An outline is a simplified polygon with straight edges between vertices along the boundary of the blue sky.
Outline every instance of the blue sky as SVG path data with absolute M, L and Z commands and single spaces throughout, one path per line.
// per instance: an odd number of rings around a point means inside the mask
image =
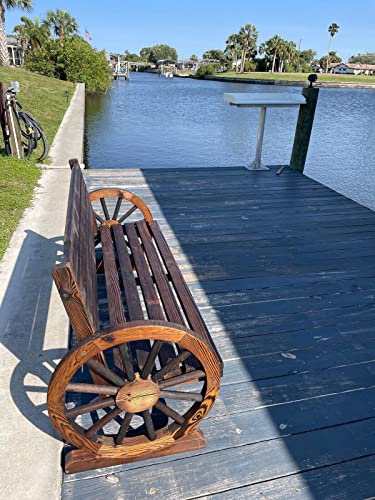
M 263 2 L 247 0 L 108 0 L 104 1 L 90 0 L 33 0 L 34 8 L 29 17 L 44 16 L 47 10 L 61 8 L 69 11 L 78 21 L 83 34 L 85 25 L 93 38 L 92 44 L 98 48 L 120 53 L 126 49 L 138 53 L 141 48 L 156 43 L 166 43 L 175 47 L 180 57 L 188 57 L 194 53 L 200 56 L 206 50 L 212 48 L 224 49 L 227 36 L 235 32 L 246 22 L 256 25 L 259 33 L 259 43 L 277 33 L 287 39 L 293 40 L 298 44 L 301 39 L 301 49 L 314 48 L 320 57 L 327 51 L 328 37 L 327 28 L 331 22 L 338 22 L 341 31 L 335 36 L 332 47 L 345 60 L 352 55 L 360 52 L 375 51 L 375 0 L 309 0 L 268 0 Z M 6 19 L 7 33 L 11 32 L 22 14 L 20 11 L 8 11 Z

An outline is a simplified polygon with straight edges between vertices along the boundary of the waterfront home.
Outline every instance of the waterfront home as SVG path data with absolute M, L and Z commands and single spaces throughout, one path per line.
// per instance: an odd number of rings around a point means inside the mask
M 352 63 L 337 63 L 330 65 L 330 72 L 337 74 L 352 74 L 356 75 L 360 74 L 371 75 L 375 73 L 375 65 L 368 64 Z
M 172 59 L 162 59 L 157 61 L 157 67 L 159 68 L 163 66 L 177 67 L 176 66 L 176 61 Z
M 178 60 L 176 64 L 176 68 L 180 70 L 187 70 L 196 71 L 198 68 L 198 63 L 197 61 L 189 60 Z
M 21 43 L 16 37 L 12 36 L 7 36 L 7 45 L 10 63 L 11 66 L 20 66 L 23 64 L 24 56 L 24 50 Z
M 324 71 L 320 64 L 317 62 L 313 62 L 311 66 L 313 72 L 316 73 L 322 73 Z

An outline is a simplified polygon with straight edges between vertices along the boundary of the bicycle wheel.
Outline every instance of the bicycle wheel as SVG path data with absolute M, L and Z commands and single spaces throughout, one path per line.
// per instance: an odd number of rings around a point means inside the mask
M 22 137 L 22 141 L 24 150 L 24 156 L 29 157 L 36 147 L 36 143 L 35 136 L 36 131 L 34 127 L 28 118 L 27 114 L 23 112 L 18 113 Z
M 9 129 L 9 144 L 11 155 L 15 156 L 20 159 L 24 158 L 24 153 L 22 139 L 22 133 L 18 113 L 15 107 L 12 97 L 6 95 L 6 116 L 7 122 Z
M 43 161 L 47 157 L 49 150 L 49 144 L 47 139 L 40 124 L 29 114 L 25 113 L 27 117 L 34 129 L 34 136 L 35 144 L 34 149 L 38 148 L 38 143 L 42 144 L 41 145 L 41 153 L 37 160 L 38 161 Z

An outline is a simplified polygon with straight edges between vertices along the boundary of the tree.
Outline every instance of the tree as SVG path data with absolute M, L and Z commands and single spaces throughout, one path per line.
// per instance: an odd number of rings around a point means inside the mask
M 66 11 L 61 9 L 57 9 L 56 11 L 48 11 L 46 20 L 44 21 L 44 25 L 48 27 L 57 37 L 62 38 L 68 35 L 72 35 L 78 33 L 79 28 L 76 19 L 72 16 Z
M 91 93 L 102 92 L 106 92 L 108 89 L 112 80 L 111 70 L 106 59 L 104 51 L 97 51 L 79 35 L 75 35 L 70 37 L 66 37 L 63 44 L 58 40 L 50 40 L 39 49 L 27 53 L 25 59 L 25 65 L 27 69 L 49 76 L 72 82 L 82 82 L 86 84 L 87 91 Z
M 39 19 L 37 16 L 34 21 L 25 16 L 22 16 L 21 19 L 22 24 L 18 25 L 14 27 L 14 31 L 16 34 L 18 39 L 21 43 L 24 50 L 34 50 L 42 47 L 43 44 L 48 40 L 50 36 L 50 32 L 48 28 L 44 25 L 39 23 Z
M 280 59 L 279 72 L 283 72 L 283 70 L 290 71 L 294 69 L 298 59 L 298 53 L 295 42 L 291 41 L 284 40 L 279 51 Z
M 330 51 L 329 54 L 329 56 L 323 56 L 319 61 L 320 66 L 327 72 L 328 64 L 331 63 L 338 63 L 342 62 L 342 60 L 340 56 L 334 51 Z
M 166 44 L 158 44 L 151 47 L 146 47 L 141 49 L 140 54 L 141 57 L 151 63 L 155 63 L 159 60 L 167 59 L 171 59 L 177 61 L 178 59 L 178 55 L 176 49 Z
M 137 62 L 141 61 L 141 56 L 135 53 L 131 53 L 127 50 L 125 50 L 124 55 L 125 56 L 123 56 L 126 61 L 133 62 Z
M 262 43 L 259 49 L 260 54 L 264 54 L 268 65 L 272 59 L 271 73 L 274 73 L 276 66 L 277 59 L 280 58 L 280 53 L 282 49 L 283 44 L 286 42 L 283 38 L 278 35 L 274 35 L 274 36 L 265 42 Z
M 32 0 L 0 0 L 0 65 L 8 66 L 10 64 L 8 51 L 6 31 L 5 28 L 5 13 L 6 9 L 12 9 L 17 8 L 28 11 L 32 10 Z
M 348 62 L 351 63 L 370 64 L 374 64 L 375 66 L 375 52 L 371 52 L 373 53 L 367 53 L 354 55 L 350 57 Z
M 328 30 L 329 34 L 329 41 L 327 53 L 327 57 L 326 72 L 327 73 L 329 68 L 330 58 L 330 48 L 332 40 L 335 35 L 339 30 L 339 26 L 335 23 L 333 23 L 329 26 Z
M 248 24 L 240 28 L 239 34 L 241 42 L 241 61 L 240 72 L 242 73 L 244 72 L 245 62 L 247 58 L 254 58 L 257 53 L 257 45 L 258 33 L 254 25 Z
M 203 59 L 212 59 L 217 60 L 221 62 L 224 62 L 225 60 L 225 55 L 223 51 L 219 49 L 211 49 L 203 53 Z
M 194 55 L 191 55 L 190 59 L 191 61 L 198 62 L 198 60 L 199 60 L 197 55 L 196 54 L 192 54 Z
M 237 33 L 230 35 L 226 41 L 226 47 L 224 52 L 228 57 L 228 58 L 234 67 L 236 73 L 238 70 L 238 61 L 241 56 L 241 39 L 240 34 Z
M 316 57 L 316 51 L 312 49 L 307 49 L 299 52 L 299 60 L 301 64 L 306 65 L 310 65 L 312 64 Z

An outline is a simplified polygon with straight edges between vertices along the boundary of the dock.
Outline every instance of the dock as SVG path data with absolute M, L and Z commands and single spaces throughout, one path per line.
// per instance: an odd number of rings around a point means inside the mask
M 65 476 L 63 484 L 63 499 L 133 499 L 158 498 L 178 500 L 200 498 L 219 500 L 265 498 L 294 500 L 338 498 L 351 500 L 372 497 L 375 490 L 375 213 L 298 172 L 287 169 L 277 177 L 275 168 L 257 173 L 238 167 L 232 168 L 86 170 L 85 175 L 89 190 L 114 186 L 128 189 L 144 199 L 159 222 L 224 360 L 224 375 L 219 399 L 211 413 L 200 425 L 207 438 L 207 447 L 199 451 Z

